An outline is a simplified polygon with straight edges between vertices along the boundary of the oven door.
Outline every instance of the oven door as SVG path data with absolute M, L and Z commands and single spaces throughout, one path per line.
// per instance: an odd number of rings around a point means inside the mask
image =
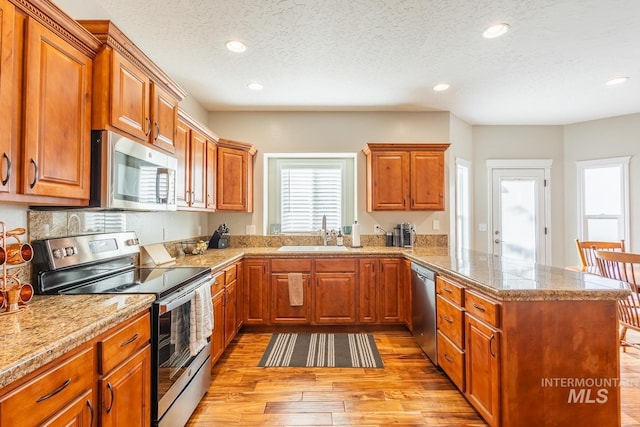
M 208 388 L 211 380 L 210 351 L 209 343 L 194 356 L 190 351 L 190 314 L 195 297 L 195 288 L 201 286 L 210 286 L 212 281 L 208 278 L 189 290 L 154 303 L 154 329 L 153 368 L 156 372 L 153 376 L 152 399 L 154 425 L 166 426 L 175 425 L 184 425 Z

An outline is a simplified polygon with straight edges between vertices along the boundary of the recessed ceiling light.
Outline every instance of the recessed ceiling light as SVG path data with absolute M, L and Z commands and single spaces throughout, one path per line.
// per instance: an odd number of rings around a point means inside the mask
M 433 89 L 435 91 L 444 91 L 450 88 L 449 84 L 443 83 L 442 83 L 434 86 Z
M 238 40 L 230 40 L 226 42 L 226 48 L 230 51 L 236 53 L 241 53 L 245 51 L 246 51 L 246 45 L 242 42 Z
M 501 36 L 505 34 L 510 28 L 509 24 L 503 23 L 492 25 L 485 29 L 483 33 L 483 37 L 488 38 L 496 38 Z
M 623 77 L 617 77 L 610 80 L 606 82 L 607 87 L 608 86 L 611 86 L 621 84 L 629 80 L 629 77 L 625 76 L 621 76 Z
M 263 89 L 263 85 L 260 85 L 262 84 L 256 82 L 252 82 L 247 85 L 249 89 L 256 91 L 260 91 Z

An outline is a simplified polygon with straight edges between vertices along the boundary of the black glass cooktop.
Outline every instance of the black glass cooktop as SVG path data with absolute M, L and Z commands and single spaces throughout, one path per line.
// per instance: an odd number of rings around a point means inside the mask
M 201 267 L 175 267 L 157 268 L 135 268 L 80 285 L 73 288 L 60 291 L 65 294 L 93 294 L 116 293 L 145 293 L 154 294 L 158 297 L 162 297 L 209 274 L 211 270 Z

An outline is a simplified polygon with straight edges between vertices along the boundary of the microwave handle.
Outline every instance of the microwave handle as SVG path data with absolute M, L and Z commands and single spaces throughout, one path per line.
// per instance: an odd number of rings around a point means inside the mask
M 161 176 L 166 175 L 167 183 L 169 182 L 170 177 L 169 168 L 158 168 L 156 176 L 156 194 L 159 202 L 166 203 L 169 197 L 169 185 L 166 186 L 166 190 L 165 194 L 160 194 L 160 180 Z

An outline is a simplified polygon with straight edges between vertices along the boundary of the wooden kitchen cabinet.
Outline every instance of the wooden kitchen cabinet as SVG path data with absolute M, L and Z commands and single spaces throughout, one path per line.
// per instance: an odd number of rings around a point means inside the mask
M 214 327 L 212 332 L 211 341 L 211 360 L 213 365 L 218 360 L 223 353 L 226 347 L 224 333 L 225 328 L 224 317 L 224 300 L 225 296 L 224 291 L 224 287 L 212 296 L 212 298 Z
M 437 333 L 437 357 L 438 365 L 444 370 L 460 391 L 465 392 L 466 370 L 465 365 L 466 361 L 464 347 L 465 349 L 464 296 L 464 287 L 452 279 L 439 274 L 436 278 L 436 311 Z
M 224 304 L 225 318 L 224 322 L 225 338 L 225 347 L 229 345 L 232 339 L 236 336 L 237 330 L 237 278 L 237 271 L 235 263 L 234 265 L 230 266 L 225 269 L 225 295 Z
M 254 146 L 250 144 L 224 139 L 219 139 L 217 149 L 217 209 L 223 211 L 232 211 L 253 212 L 253 163 L 256 150 Z
M 404 309 L 405 317 L 404 322 L 409 331 L 413 332 L 412 304 L 412 299 L 413 299 L 411 282 L 412 278 L 411 265 L 412 261 L 408 259 L 402 259 L 402 270 L 404 289 L 405 294 L 404 305 Z
M 0 0 L 0 131 L 0 187 L 0 193 L 16 192 L 16 184 L 15 173 L 12 169 L 19 161 L 19 147 L 17 139 L 16 124 L 20 122 L 17 94 L 14 94 L 16 71 L 15 73 L 16 63 L 20 58 L 15 52 L 15 33 L 14 28 L 16 24 L 15 13 L 15 6 L 6 0 Z
M 379 265 L 376 259 L 372 258 L 363 258 L 358 261 L 359 269 L 358 292 L 358 322 L 363 323 L 377 323 L 377 273 L 379 269 Z
M 236 333 L 240 331 L 240 330 L 244 324 L 244 294 L 243 289 L 244 283 L 244 261 L 236 262 L 236 277 L 237 287 L 236 316 Z
M 287 258 L 285 259 L 271 259 L 271 324 L 311 324 L 312 305 L 313 305 L 311 288 L 312 276 L 312 259 Z M 289 277 L 288 273 L 302 273 L 303 303 L 301 306 L 293 306 L 290 304 L 289 291 Z
M 114 130 L 125 133 L 134 139 L 144 143 L 149 143 L 167 152 L 174 153 L 179 102 L 186 96 L 186 92 L 175 83 L 134 44 L 125 34 L 109 20 L 83 20 L 79 23 L 93 34 L 104 44 L 95 61 L 94 93 L 101 95 L 95 98 L 92 116 L 92 128 Z
M 315 262 L 315 283 L 313 297 L 313 323 L 318 324 L 334 324 L 353 323 L 357 322 L 356 311 L 356 298 L 357 260 L 350 258 L 339 259 L 333 258 L 317 258 Z
M 216 202 L 217 190 L 216 186 L 217 156 L 217 147 L 216 143 L 210 140 L 207 140 L 206 163 L 206 169 L 205 173 L 206 181 L 205 187 L 206 193 L 206 210 L 216 210 Z
M 269 306 L 270 298 L 269 275 L 268 274 L 269 260 L 249 258 L 244 261 L 244 288 L 243 292 L 244 310 L 244 323 L 247 325 L 265 325 L 269 324 L 270 314 Z
M 401 258 L 364 258 L 359 260 L 358 306 L 359 310 L 358 319 L 359 323 L 404 323 L 405 298 Z
M 444 186 L 445 182 L 444 165 L 444 153 L 450 144 L 436 143 L 369 143 L 362 150 L 366 156 L 367 184 L 367 211 L 401 210 L 444 210 Z

